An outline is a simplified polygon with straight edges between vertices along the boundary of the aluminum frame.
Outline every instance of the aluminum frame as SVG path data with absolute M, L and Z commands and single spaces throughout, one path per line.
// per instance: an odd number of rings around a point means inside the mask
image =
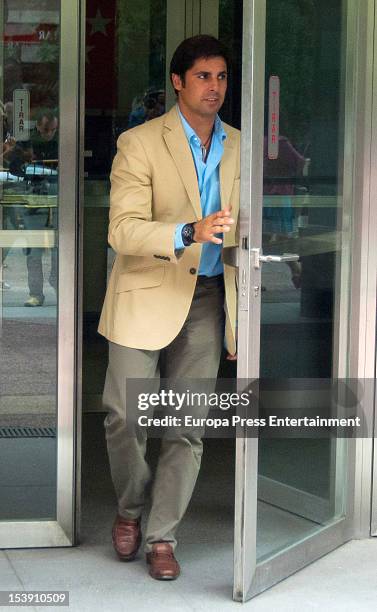
M 366 480 L 365 470 L 360 476 L 360 446 L 370 465 L 371 455 L 358 440 L 348 440 L 346 459 L 347 493 L 344 517 L 334 520 L 312 535 L 257 564 L 256 556 L 258 440 L 243 438 L 236 441 L 236 475 L 234 600 L 245 601 L 355 536 L 354 512 L 355 508 L 355 499 L 361 501 L 365 513 L 367 495 L 359 493 L 354 485 Z M 244 5 L 243 71 L 241 161 L 241 246 L 243 237 L 249 237 L 249 246 L 260 247 L 261 232 L 263 171 L 262 164 L 261 126 L 263 122 L 264 70 L 265 46 L 265 18 L 266 0 L 253 0 Z M 346 3 L 352 17 L 348 34 L 345 62 L 346 66 L 345 115 L 346 125 L 345 129 L 344 170 L 348 177 L 346 185 L 346 212 L 351 202 L 356 203 L 359 169 L 355 164 L 354 138 L 360 136 L 360 129 L 357 102 L 364 93 L 362 87 L 365 77 L 365 55 L 369 48 L 362 34 L 361 24 L 367 29 L 368 17 L 374 6 L 374 2 L 359 3 L 351 9 L 351 2 Z M 260 297 L 255 298 L 254 287 L 261 287 L 260 271 L 253 270 L 250 265 L 250 251 L 245 251 L 240 247 L 240 281 L 245 274 L 248 281 L 248 298 L 239 308 L 239 327 L 243 330 L 239 337 L 239 378 L 258 378 L 259 370 Z M 355 376 L 355 362 L 352 358 L 355 351 L 355 344 L 361 341 L 360 331 L 366 332 L 361 309 L 359 323 L 362 330 L 350 329 L 350 376 Z M 355 273 L 360 276 L 360 268 L 353 265 L 351 284 L 352 297 L 355 296 Z M 360 241 L 360 227 L 354 225 L 352 234 L 354 243 Z M 343 317 L 339 324 L 343 335 L 349 328 Z M 342 337 L 336 341 L 339 349 L 344 346 Z M 370 417 L 371 405 L 368 400 L 365 407 Z M 364 144 L 363 154 L 367 152 L 368 140 Z M 375 287 L 370 277 L 372 273 L 368 268 L 369 282 Z M 375 308 L 375 292 L 371 302 Z M 366 230 L 364 214 L 362 227 Z M 340 299 L 347 301 L 347 296 L 342 295 Z M 361 170 L 365 172 L 365 166 L 361 163 Z M 369 354 L 369 366 L 371 362 L 371 348 Z M 339 369 L 344 370 L 344 360 Z M 250 228 L 250 216 L 254 222 Z M 353 214 L 357 216 L 357 205 Z M 376 265 L 372 270 L 375 276 Z
M 2 322 L 3 300 L 2 292 L 0 292 L 0 338 L 2 334 Z M 4 49 L 3 44 L 0 44 L 0 66 L 2 70 L 4 63 Z M 3 32 L 4 30 L 4 11 L 0 9 L 0 31 Z M 3 75 L 1 75 L 0 82 L 0 100 L 4 100 L 3 91 Z M 3 124 L 2 120 L 0 123 L 0 139 L 1 143 L 4 143 Z M 2 284 L 3 278 L 3 268 L 4 267 L 0 266 L 0 285 Z M 4 183 L 0 182 L 0 197 L 2 200 L 3 194 L 3 184 Z M 0 214 L 0 233 L 3 228 L 3 223 L 2 214 Z M 3 260 L 3 247 L 1 244 L 0 249 L 0 256 L 2 262 Z
M 241 171 L 239 227 L 240 238 L 239 259 L 239 292 L 246 294 L 245 298 L 239 301 L 238 324 L 243 333 L 238 333 L 238 358 L 237 377 L 241 380 L 258 378 L 259 372 L 260 300 L 250 288 L 261 286 L 261 270 L 255 270 L 251 264 L 251 250 L 243 248 L 246 241 L 256 247 L 261 247 L 261 232 L 263 196 L 263 128 L 264 106 L 265 38 L 266 6 L 265 0 L 252 0 L 244 3 L 243 27 L 241 150 Z M 234 574 L 233 597 L 235 601 L 245 601 L 252 579 L 256 572 L 257 494 L 258 438 L 236 438 L 235 498 L 234 551 Z M 252 478 L 247 478 L 249 470 Z M 251 225 L 251 214 L 254 220 Z
M 367 289 L 365 293 L 366 322 L 362 329 L 365 345 L 365 379 L 374 378 L 375 382 L 373 387 L 374 399 L 373 397 L 374 413 L 370 420 L 373 432 L 373 440 L 363 440 L 364 454 L 360 443 L 360 456 L 364 455 L 367 461 L 363 466 L 361 462 L 358 464 L 357 481 L 360 485 L 359 509 L 362 519 L 358 527 L 361 536 L 366 535 L 367 527 L 369 488 L 370 479 L 368 467 L 370 457 L 372 464 L 371 516 L 370 527 L 371 536 L 377 536 L 377 418 L 376 375 L 376 317 L 377 291 L 376 286 L 377 252 L 376 246 L 377 242 L 377 99 L 377 46 L 376 42 L 377 22 L 377 8 L 375 2 L 370 2 L 370 17 L 366 24 L 367 30 L 368 50 L 372 60 L 366 65 L 374 68 L 367 74 L 366 105 L 368 112 L 371 104 L 370 115 L 372 123 L 366 122 L 366 128 L 370 128 L 370 152 L 369 169 L 370 182 L 365 185 L 369 192 L 364 208 L 363 221 L 364 230 L 368 237 L 368 243 L 364 246 L 364 250 L 368 249 L 366 256 L 367 266 L 361 270 L 363 280 Z M 369 385 L 369 398 L 372 402 L 372 385 Z
M 166 108 L 170 108 L 176 103 L 175 94 L 170 82 L 170 59 L 179 43 L 186 37 L 186 0 L 167 0 L 166 9 L 167 13 L 166 34 L 166 69 L 165 78 Z
M 200 21 L 199 32 L 212 35 L 216 37 L 218 36 L 219 26 L 219 0 L 200 0 Z
M 78 281 L 77 266 L 78 242 L 79 145 L 80 111 L 79 71 L 80 61 L 80 3 L 76 0 L 64 0 L 61 4 L 61 52 L 60 97 L 61 120 L 60 125 L 60 154 L 59 189 L 60 197 L 59 232 L 59 318 L 58 357 L 58 476 L 57 519 L 72 544 L 74 540 L 75 526 L 75 483 L 77 474 L 76 459 L 76 406 L 77 358 L 76 354 L 78 321 L 77 314 Z
M 81 487 L 82 481 L 81 477 L 82 463 L 82 431 L 83 401 L 82 378 L 83 342 L 83 291 L 84 259 L 83 255 L 84 239 L 84 229 L 85 163 L 85 79 L 86 57 L 86 3 L 78 2 L 79 10 L 80 35 L 79 62 L 79 90 L 78 94 L 79 104 L 79 139 L 77 144 L 79 153 L 79 161 L 78 165 L 79 175 L 78 198 L 78 219 L 77 278 L 78 282 L 77 293 L 77 350 L 76 357 L 77 361 L 76 370 L 76 437 L 75 441 L 76 449 L 75 492 L 75 518 L 73 540 L 73 544 L 79 544 L 80 540 L 81 516 Z
M 60 88 L 59 191 L 59 232 L 58 236 L 59 256 L 58 356 L 57 379 L 57 521 L 8 521 L 0 524 L 0 540 L 2 548 L 71 546 L 74 541 L 75 519 L 75 487 L 77 470 L 76 457 L 76 397 L 77 295 L 77 230 L 78 226 L 77 211 L 78 189 L 79 180 L 78 171 L 79 85 L 78 73 L 79 59 L 79 35 L 80 25 L 78 0 L 65 0 L 61 2 L 60 25 Z
M 355 453 L 354 538 L 368 537 L 371 532 L 377 535 L 376 507 L 377 501 L 377 494 L 374 489 L 374 503 L 371 511 L 373 460 L 374 385 L 375 369 L 376 329 L 376 285 L 377 251 L 376 247 L 377 233 L 377 208 L 376 204 L 377 184 L 377 158 L 376 129 L 377 101 L 376 97 L 377 69 L 376 31 L 377 21 L 375 0 L 365 0 L 360 8 L 358 16 L 358 33 L 356 46 L 355 81 L 355 106 L 351 147 L 354 152 L 354 183 L 353 192 L 354 206 L 353 213 L 354 239 L 352 247 L 351 313 L 352 327 L 350 331 L 350 375 L 365 383 L 365 393 L 361 404 L 370 436 L 366 438 L 355 440 Z M 374 464 L 374 482 L 376 482 L 377 468 Z M 375 428 L 374 438 L 377 433 Z

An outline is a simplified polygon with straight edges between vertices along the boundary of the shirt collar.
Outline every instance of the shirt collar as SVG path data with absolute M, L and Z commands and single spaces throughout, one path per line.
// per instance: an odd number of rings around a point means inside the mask
M 191 126 L 183 115 L 177 103 L 177 109 L 182 122 L 183 127 L 187 138 L 190 142 L 193 138 L 200 140 L 194 129 Z M 226 139 L 227 135 L 223 128 L 221 119 L 220 119 L 219 115 L 216 115 L 214 126 L 214 133 L 222 143 Z

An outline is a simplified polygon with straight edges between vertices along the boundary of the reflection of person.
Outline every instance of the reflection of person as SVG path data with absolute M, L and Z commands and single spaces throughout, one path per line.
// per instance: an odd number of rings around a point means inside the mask
M 14 156 L 16 145 L 16 141 L 13 136 L 13 103 L 9 101 L 4 104 L 0 100 L 0 112 L 2 124 L 2 130 L 3 140 L 0 151 L 0 167 L 1 182 L 4 183 L 9 180 L 9 164 Z M 4 228 L 10 227 L 17 228 L 21 217 L 15 208 L 3 206 L 1 212 L 2 217 L 1 221 Z M 0 247 L 1 257 L 0 271 L 2 276 L 2 270 L 7 267 L 5 260 L 9 252 L 9 248 Z M 0 283 L 0 289 L 5 290 L 10 289 L 11 285 L 1 278 Z M 9 65 L 5 71 L 5 75 L 8 75 Z M 13 175 L 11 179 L 16 179 Z
M 58 121 L 57 115 L 55 111 L 47 109 L 43 109 L 38 112 L 35 129 L 31 132 L 31 141 L 33 152 L 34 160 L 39 161 L 54 160 L 56 161 L 58 157 L 58 141 L 57 137 Z
M 2 144 L 2 149 L 0 155 L 2 165 L 8 168 L 8 159 L 11 155 L 16 143 L 13 137 L 13 90 L 23 88 L 22 66 L 18 61 L 13 58 L 7 58 L 4 64 L 3 83 L 3 99 L 0 103 L 0 109 L 3 125 L 3 135 L 4 141 Z
M 157 117 L 162 115 L 165 111 L 165 92 L 162 90 L 154 90 L 146 93 L 140 103 L 135 105 L 135 108 L 130 112 L 127 129 L 129 129 Z
M 150 478 L 150 469 L 145 459 L 146 429 L 136 424 L 136 433 L 130 433 L 130 425 L 126 418 L 134 409 L 125 399 L 125 380 L 134 377 L 157 380 L 160 374 L 171 381 L 181 378 L 205 378 L 216 380 L 225 331 L 226 347 L 233 356 L 236 352 L 235 332 L 236 300 L 235 270 L 221 263 L 222 237 L 228 247 L 236 244 L 235 225 L 239 203 L 239 131 L 221 122 L 217 114 L 223 103 L 227 86 L 227 53 L 220 42 L 210 36 L 196 36 L 181 43 L 171 61 L 170 74 L 177 96 L 177 105 L 164 115 L 126 132 L 120 136 L 112 170 L 109 241 L 117 254 L 106 295 L 98 331 L 109 339 L 109 360 L 104 393 L 104 405 L 108 411 L 105 426 L 111 472 L 118 499 L 118 514 L 113 527 L 113 544 L 121 559 L 130 560 L 135 557 L 141 541 L 140 518 L 144 507 L 146 486 Z M 175 579 L 179 574 L 179 566 L 174 556 L 177 528 L 190 500 L 200 467 L 203 432 L 177 426 L 172 439 L 164 435 L 152 495 L 152 505 L 147 525 L 145 549 L 151 577 L 158 579 Z M 205 417 L 208 408 L 199 407 L 199 417 Z
M 263 231 L 272 235 L 277 234 L 290 235 L 293 230 L 293 221 L 294 215 L 292 207 L 292 196 L 294 195 L 295 179 L 302 174 L 305 163 L 305 158 L 297 151 L 286 137 L 281 135 L 279 138 L 279 153 L 277 159 L 268 159 L 267 135 L 265 136 L 264 143 L 264 184 L 263 191 L 264 195 L 263 222 Z M 269 200 L 273 201 L 272 196 L 279 196 L 279 206 L 268 206 Z
M 3 85 L 3 99 L 4 103 L 11 102 L 12 104 L 13 98 L 13 90 L 23 88 L 23 68 L 21 63 L 14 58 L 10 57 L 5 60 L 4 64 Z
M 2 123 L 2 127 L 3 139 L 2 148 L 0 153 L 0 157 L 1 163 L 6 169 L 8 165 L 8 159 L 11 154 L 16 142 L 12 135 L 13 130 L 12 127 L 12 118 L 13 106 L 11 102 L 8 102 L 4 104 L 0 100 L 0 111 Z
M 58 119 L 54 111 L 47 109 L 43 109 L 38 114 L 35 128 L 30 135 L 30 147 L 35 171 L 31 176 L 33 194 L 48 195 L 56 195 L 57 191 L 56 177 L 48 172 L 57 166 L 58 154 L 58 139 L 57 135 Z M 28 281 L 30 297 L 26 300 L 24 305 L 28 307 L 42 306 L 44 302 L 43 283 L 44 285 L 42 259 L 44 248 L 29 248 L 27 252 L 27 259 Z M 55 224 L 54 210 L 50 207 L 44 207 L 30 208 L 25 211 L 24 219 L 26 229 L 34 229 L 53 228 Z M 57 284 L 57 256 L 56 247 L 51 250 L 51 266 L 49 278 L 49 282 L 56 292 Z M 37 173 L 39 168 L 41 174 Z
M 294 195 L 295 179 L 302 174 L 306 160 L 293 146 L 285 136 L 279 135 L 279 153 L 277 159 L 268 159 L 267 135 L 264 139 L 264 180 L 263 191 L 264 195 L 263 214 L 263 235 L 268 238 L 268 242 L 272 243 L 282 237 L 289 238 L 293 232 L 294 211 L 292 207 L 292 199 Z M 291 272 L 292 281 L 296 288 L 300 287 L 301 271 L 301 264 L 297 262 L 287 262 Z

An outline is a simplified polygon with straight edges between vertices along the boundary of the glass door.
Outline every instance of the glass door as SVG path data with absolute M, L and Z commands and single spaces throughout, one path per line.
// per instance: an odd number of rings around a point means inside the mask
M 109 198 L 110 185 L 109 178 L 112 161 L 116 151 L 116 142 L 122 132 L 162 114 L 175 103 L 173 90 L 169 80 L 169 68 L 170 58 L 175 48 L 185 37 L 186 20 L 191 22 L 184 1 L 162 0 L 149 0 L 145 2 L 118 0 L 108 1 L 86 0 L 85 123 L 85 177 L 83 189 L 83 267 L 83 412 L 100 412 L 102 408 L 102 394 L 107 364 L 107 341 L 96 333 L 109 273 L 115 256 L 107 241 Z M 101 74 L 101 87 L 98 87 L 98 74 Z
M 259 427 L 259 431 L 244 430 L 237 442 L 236 474 L 235 569 L 234 598 L 243 602 L 351 538 L 351 518 L 353 447 L 351 439 L 308 427 L 303 420 L 299 429 L 292 419 L 343 416 L 347 411 L 338 389 L 349 389 L 349 367 L 348 360 L 353 158 L 352 137 L 354 114 L 354 69 L 357 19 L 360 6 L 346 0 L 307 2 L 303 0 L 257 0 L 244 4 L 241 184 L 241 222 L 238 379 L 258 380 L 259 417 L 272 424 L 271 418 L 287 418 L 293 426 Z
M 0 235 L 0 548 L 71 545 L 74 539 L 75 469 L 75 368 L 77 292 L 76 263 L 76 206 L 78 183 L 78 97 L 79 3 L 75 0 L 8 0 L 1 4 L 0 19 L 1 43 L 0 59 L 1 77 L 0 102 L 1 106 Z
M 234 64 L 232 68 L 233 76 L 225 105 L 222 111 L 222 119 L 239 128 L 240 110 L 239 90 L 240 76 L 240 34 L 242 19 L 242 7 L 234 0 L 213 1 L 195 0 L 151 0 L 141 3 L 136 0 L 87 0 L 84 27 L 86 31 L 85 86 L 85 175 L 83 190 L 83 385 L 83 412 L 102 412 L 102 395 L 107 364 L 107 342 L 96 332 L 114 254 L 107 242 L 107 234 L 110 184 L 109 175 L 118 137 L 122 132 L 160 115 L 169 110 L 176 102 L 169 75 L 170 60 L 178 44 L 187 37 L 202 33 L 215 35 L 233 50 Z M 98 87 L 98 74 L 101 74 L 101 88 Z

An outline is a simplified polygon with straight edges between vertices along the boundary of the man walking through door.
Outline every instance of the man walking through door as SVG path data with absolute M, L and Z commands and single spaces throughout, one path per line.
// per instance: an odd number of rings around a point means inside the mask
M 230 357 L 236 354 L 236 281 L 234 269 L 221 262 L 222 246 L 236 246 L 236 225 L 239 203 L 239 131 L 221 121 L 218 115 L 226 94 L 229 65 L 227 51 L 215 37 L 201 35 L 182 41 L 171 59 L 170 75 L 178 103 L 165 114 L 120 135 L 111 174 L 109 241 L 116 254 L 98 330 L 109 340 L 109 360 L 103 399 L 107 414 L 105 428 L 111 473 L 118 500 L 118 512 L 112 531 L 114 549 L 122 560 L 134 560 L 141 542 L 140 520 L 144 508 L 146 487 L 151 479 L 150 469 L 145 459 L 147 436 L 142 426 L 130 434 L 128 417 L 135 407 L 126 404 L 126 380 L 132 378 L 156 379 L 160 376 L 173 380 L 188 378 L 216 379 L 224 340 Z M 202 452 L 202 440 L 195 430 L 177 428 L 173 437 L 163 437 L 151 495 L 151 508 L 145 532 L 145 550 L 150 575 L 157 579 L 170 580 L 178 577 L 180 569 L 174 555 L 177 529 L 192 495 L 199 470 Z M 201 416 L 205 417 L 208 409 L 203 407 Z

